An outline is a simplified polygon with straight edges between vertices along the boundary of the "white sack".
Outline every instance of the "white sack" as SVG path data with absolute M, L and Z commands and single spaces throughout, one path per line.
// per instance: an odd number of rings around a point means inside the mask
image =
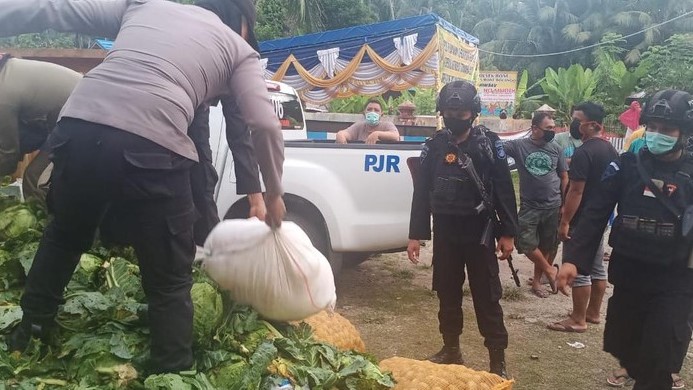
M 262 221 L 255 218 L 222 221 L 211 232 L 205 243 L 202 267 L 213 280 L 222 288 L 229 291 L 233 301 L 250 305 L 266 318 L 281 321 L 295 321 L 304 319 L 323 310 L 332 310 L 336 302 L 336 292 L 334 278 L 329 262 L 312 244 L 309 238 L 299 226 L 292 222 L 284 221 L 280 228 L 273 231 Z

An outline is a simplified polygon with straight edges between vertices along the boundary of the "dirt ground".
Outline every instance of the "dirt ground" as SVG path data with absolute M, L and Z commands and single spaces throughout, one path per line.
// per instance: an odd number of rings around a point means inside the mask
M 351 321 L 359 330 L 369 352 L 379 360 L 395 356 L 422 359 L 438 351 L 442 343 L 437 328 L 437 298 L 431 290 L 431 241 L 422 249 L 421 258 L 423 265 L 412 265 L 404 253 L 376 255 L 356 267 L 344 268 L 337 282 L 338 303 L 337 311 Z M 516 288 L 506 263 L 501 263 L 501 278 L 504 288 L 504 297 L 501 302 L 511 342 L 506 353 L 509 372 L 516 382 L 514 389 L 520 390 L 565 389 L 608 389 L 605 379 L 611 370 L 617 367 L 617 361 L 601 350 L 604 325 L 593 325 L 583 334 L 571 334 L 546 330 L 546 324 L 564 318 L 572 307 L 571 298 L 558 294 L 544 299 L 533 296 L 526 282 L 532 273 L 531 263 L 525 256 L 514 254 L 514 265 L 519 271 L 522 287 Z M 465 324 L 462 340 L 463 353 L 468 367 L 479 370 L 488 370 L 488 355 L 478 330 L 468 288 L 465 283 L 465 296 L 463 305 Z M 693 389 L 693 367 L 690 362 L 693 355 L 690 351 L 681 376 Z M 567 345 L 576 342 L 584 344 L 584 348 L 578 349 Z M 602 310 L 602 320 L 606 304 L 606 300 Z M 606 297 L 611 295 L 610 285 Z

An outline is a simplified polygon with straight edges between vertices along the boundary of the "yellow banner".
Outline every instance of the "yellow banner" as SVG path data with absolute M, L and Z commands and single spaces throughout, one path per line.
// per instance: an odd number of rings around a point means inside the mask
M 517 72 L 513 71 L 480 71 L 478 81 L 478 92 L 481 99 L 482 108 L 481 113 L 482 116 L 500 117 L 503 119 L 512 117 L 514 110 L 517 81 Z
M 440 65 L 438 89 L 447 83 L 456 80 L 463 80 L 472 81 L 475 77 L 478 66 L 479 55 L 476 47 L 468 43 L 442 28 L 438 27 L 439 50 L 440 56 Z

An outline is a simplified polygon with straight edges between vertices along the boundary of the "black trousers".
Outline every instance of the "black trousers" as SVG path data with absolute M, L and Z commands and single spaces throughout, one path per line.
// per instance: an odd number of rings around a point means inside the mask
M 480 245 L 479 241 L 460 234 L 459 223 L 465 223 L 446 216 L 445 218 L 434 218 L 433 237 L 433 288 L 437 293 L 440 305 L 438 315 L 440 332 L 445 335 L 460 335 L 463 329 L 462 292 L 466 268 L 479 330 L 485 341 L 485 346 L 490 349 L 506 349 L 508 344 L 508 334 L 504 324 L 503 313 L 499 301 L 502 296 L 502 288 L 500 283 L 498 262 L 494 249 Z
M 653 390 L 670 389 L 672 385 L 671 373 L 679 372 L 691 338 L 691 329 L 689 322 L 693 300 L 693 295 L 675 290 L 670 291 L 660 288 L 650 291 L 644 286 L 622 286 L 616 285 L 608 304 L 604 336 L 604 350 L 617 358 L 621 364 L 636 381 L 634 390 Z
M 52 321 L 63 298 L 63 292 L 77 265 L 81 254 L 92 246 L 96 229 L 107 209 L 112 206 L 124 213 L 120 219 L 128 242 L 132 244 L 138 257 L 143 286 L 149 304 L 148 315 L 151 334 L 151 360 L 153 372 L 177 371 L 192 366 L 192 306 L 190 290 L 192 284 L 191 267 L 195 252 L 192 229 L 195 216 L 191 194 L 189 169 L 193 162 L 141 137 L 103 125 L 67 118 L 59 123 L 48 142 L 53 151 L 54 169 L 47 201 L 54 218 L 46 228 L 27 280 L 21 303 L 25 321 L 43 323 Z
M 205 126 L 197 126 L 189 128 L 189 135 L 195 144 L 199 159 L 199 162 L 193 165 L 190 170 L 191 176 L 192 195 L 195 208 L 197 212 L 197 218 L 194 225 L 194 240 L 197 245 L 203 246 L 206 239 L 210 232 L 220 221 L 218 214 L 218 209 L 214 197 L 215 188 L 218 181 L 218 175 L 213 165 L 213 159 L 212 152 L 209 141 L 210 133 L 208 124 Z M 209 119 L 208 112 L 203 117 Z

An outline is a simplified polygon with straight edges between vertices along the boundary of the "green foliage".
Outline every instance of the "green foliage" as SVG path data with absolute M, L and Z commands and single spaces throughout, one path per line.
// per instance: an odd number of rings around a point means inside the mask
M 283 37 L 287 28 L 285 24 L 285 17 L 287 10 L 283 0 L 262 0 L 257 3 L 257 20 L 255 29 L 255 33 L 258 40 L 263 41 Z
M 559 68 L 557 72 L 551 68 L 547 68 L 545 72 L 545 78 L 540 84 L 545 94 L 550 105 L 557 110 L 556 116 L 565 123 L 570 122 L 570 111 L 573 106 L 581 102 L 593 99 L 596 86 L 596 79 L 591 69 L 586 69 L 578 64 L 574 64 L 567 69 Z
M 348 98 L 342 98 L 331 100 L 328 106 L 330 112 L 345 113 L 363 113 L 367 101 L 374 98 L 381 102 L 384 113 L 391 115 L 396 115 L 398 106 L 407 101 L 414 103 L 416 107 L 415 115 L 435 115 L 435 103 L 437 94 L 434 88 L 415 88 L 412 90 L 403 90 L 398 97 L 394 98 L 390 96 L 386 101 L 381 95 L 376 97 L 361 95 L 355 95 Z
M 234 389 L 252 390 L 267 389 L 288 376 L 297 387 L 319 389 L 385 389 L 394 387 L 392 376 L 382 373 L 368 357 L 356 353 L 339 351 L 331 346 L 314 341 L 307 326 L 297 329 L 286 323 L 271 324 L 259 318 L 258 313 L 251 308 L 222 298 L 222 294 L 196 267 L 193 273 L 196 281 L 191 292 L 194 307 L 195 371 L 142 376 L 149 354 L 149 330 L 146 319 L 147 306 L 139 277 L 139 270 L 129 250 L 97 248 L 82 257 L 65 294 L 65 302 L 58 310 L 56 321 L 57 325 L 46 343 L 33 338 L 24 353 L 9 353 L 6 336 L 22 318 L 22 310 L 19 304 L 22 284 L 29 267 L 41 233 L 28 226 L 24 231 L 0 241 L 0 376 L 4 381 L 1 388 L 82 390 L 87 389 L 112 389 L 201 390 Z M 40 230 L 45 224 L 46 213 L 37 208 L 0 197 L 0 212 L 21 209 L 31 212 Z M 291 367 L 280 372 L 275 368 L 278 358 Z
M 649 92 L 653 92 L 660 89 L 671 88 L 683 90 L 693 94 L 693 55 L 693 34 L 678 34 L 667 39 L 665 45 L 652 46 L 643 56 L 642 66 L 653 71 L 647 73 L 642 82 L 642 87 Z
M 329 2 L 325 1 L 323 6 L 324 18 L 324 29 L 329 30 L 358 25 L 372 23 L 376 21 L 375 15 L 368 6 L 364 0 L 330 0 Z

